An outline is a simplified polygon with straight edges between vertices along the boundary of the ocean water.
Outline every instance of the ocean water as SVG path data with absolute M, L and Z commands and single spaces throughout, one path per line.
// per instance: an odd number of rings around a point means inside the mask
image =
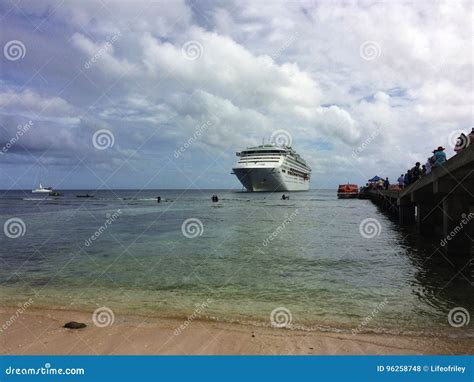
M 112 191 L 89 191 L 95 198 L 76 198 L 87 191 L 64 191 L 64 196 L 43 198 L 26 191 L 3 191 L 0 195 L 0 221 L 4 230 L 0 234 L 0 304 L 15 306 L 32 298 L 33 306 L 91 311 L 104 306 L 113 310 L 117 319 L 128 314 L 158 317 L 188 317 L 197 311 L 202 319 L 242 322 L 258 325 L 271 325 L 281 319 L 295 327 L 310 330 L 380 332 L 443 335 L 466 335 L 470 326 L 455 328 L 448 323 L 449 311 L 460 307 L 472 312 L 474 307 L 466 259 L 452 259 L 436 249 L 440 243 L 419 238 L 409 229 L 400 227 L 368 200 L 337 200 L 335 190 L 321 190 L 289 194 L 290 200 L 281 201 L 281 193 L 251 193 L 217 190 L 116 190 Z M 219 203 L 211 203 L 213 193 L 219 196 Z M 155 202 L 158 195 L 162 197 L 162 203 Z M 360 223 L 369 218 L 368 226 Z

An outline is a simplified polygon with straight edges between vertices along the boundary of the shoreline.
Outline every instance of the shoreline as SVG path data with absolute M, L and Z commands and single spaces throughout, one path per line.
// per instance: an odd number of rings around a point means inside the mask
M 57 355 L 76 354 L 105 355 L 109 354 L 180 355 L 242 355 L 246 354 L 267 355 L 350 355 L 455 354 L 470 354 L 471 337 L 457 338 L 389 335 L 385 334 L 354 334 L 314 331 L 292 330 L 234 323 L 217 322 L 195 319 L 183 330 L 176 331 L 185 321 L 177 319 L 126 315 L 115 316 L 113 325 L 101 327 L 94 326 L 91 313 L 69 310 L 40 309 L 36 308 L 27 310 L 16 317 L 8 328 L 1 333 L 0 354 L 42 354 Z M 0 312 L 0 322 L 5 323 L 15 314 L 15 308 L 1 307 Z M 62 328 L 64 324 L 70 321 L 78 321 L 86 324 L 87 328 L 74 330 Z
M 354 331 L 358 334 L 369 335 L 375 335 L 417 338 L 440 338 L 448 340 L 454 338 L 462 337 L 462 333 L 451 328 L 440 327 L 438 328 L 424 331 L 415 329 L 389 328 L 360 327 L 356 327 L 352 324 L 338 322 L 335 326 L 328 322 L 308 322 L 300 321 L 291 323 L 282 330 L 310 333 L 322 333 L 348 335 L 352 335 Z M 145 311 L 139 312 L 127 309 L 123 310 L 113 308 L 114 315 L 124 321 L 168 321 L 182 324 L 188 320 L 193 313 L 188 310 L 180 312 L 174 311 L 162 312 L 164 311 Z M 273 329 L 269 321 L 259 317 L 252 318 L 247 316 L 228 318 L 217 317 L 204 313 L 191 318 L 193 320 L 208 324 L 217 324 L 242 326 L 252 328 Z M 32 313 L 37 312 L 41 315 L 44 312 L 62 312 L 81 315 L 91 316 L 97 306 L 77 306 L 73 308 L 65 308 L 61 305 L 42 304 L 35 303 L 35 306 L 28 306 L 27 310 Z M 14 316 L 16 311 L 21 311 L 20 304 L 14 304 L 4 303 L 0 305 L 0 314 L 5 311 L 11 311 Z M 0 320 L 0 334 L 2 330 Z

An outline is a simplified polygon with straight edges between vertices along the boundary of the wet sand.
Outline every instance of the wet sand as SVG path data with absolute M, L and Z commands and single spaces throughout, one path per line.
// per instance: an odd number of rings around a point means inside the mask
M 105 327 L 94 326 L 91 313 L 57 310 L 29 309 L 10 322 L 8 327 L 0 335 L 0 354 L 102 354 L 182 354 L 205 355 L 246 354 L 275 355 L 280 354 L 297 355 L 320 354 L 330 355 L 335 354 L 470 354 L 469 339 L 381 335 L 377 334 L 344 334 L 304 331 L 250 326 L 238 324 L 195 320 L 177 335 L 175 330 L 185 322 L 177 319 L 144 318 L 137 316 L 116 316 L 113 325 Z M 15 308 L 0 308 L 0 322 L 5 324 L 15 313 Z M 86 322 L 87 328 L 74 330 L 62 328 L 64 324 L 70 321 Z

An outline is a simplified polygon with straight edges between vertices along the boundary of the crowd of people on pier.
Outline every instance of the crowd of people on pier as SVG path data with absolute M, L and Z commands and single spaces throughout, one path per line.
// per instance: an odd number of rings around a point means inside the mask
M 385 189 L 389 189 L 390 185 L 390 183 L 388 177 L 384 179 L 377 176 L 373 177 L 375 178 L 370 179 L 368 183 L 363 187 L 362 186 L 360 191 L 361 191 L 377 189 L 381 190 Z
M 375 177 L 369 181 L 363 189 L 378 189 L 382 190 L 395 189 L 402 189 L 407 187 L 426 175 L 430 174 L 434 168 L 443 166 L 447 159 L 444 147 L 440 146 L 432 151 L 432 155 L 428 157 L 426 163 L 422 165 L 420 162 L 416 162 L 414 166 L 403 173 L 400 176 L 397 180 L 397 184 L 393 185 L 390 184 L 388 177 L 384 179 L 377 177 Z M 454 150 L 456 154 L 462 151 L 471 144 L 474 144 L 474 128 L 472 128 L 471 132 L 467 135 L 462 132 L 459 137 L 458 136 Z
M 441 146 L 431 152 L 434 153 L 427 160 L 425 164 L 421 165 L 420 162 L 416 162 L 414 167 L 407 170 L 405 174 L 401 174 L 397 180 L 399 188 L 404 188 L 415 182 L 422 177 L 431 173 L 434 168 L 443 166 L 446 161 L 445 147 Z M 471 133 L 467 135 L 463 133 L 457 138 L 454 148 L 454 152 L 457 154 L 463 150 L 472 143 L 474 145 L 474 128 L 473 126 Z
M 412 184 L 422 177 L 431 173 L 434 168 L 443 166 L 447 159 L 444 147 L 440 146 L 438 148 L 432 151 L 432 156 L 428 157 L 426 163 L 422 165 L 418 162 L 416 162 L 414 167 L 407 170 L 405 174 L 401 174 L 397 180 L 399 188 L 402 189 Z M 454 149 L 455 153 L 457 154 L 463 150 L 472 143 L 474 145 L 474 128 L 472 128 L 471 133 L 467 135 L 463 133 L 458 137 Z

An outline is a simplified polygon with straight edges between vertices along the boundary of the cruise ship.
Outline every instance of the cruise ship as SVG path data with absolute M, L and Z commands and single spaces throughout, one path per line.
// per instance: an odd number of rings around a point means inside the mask
M 245 188 L 249 191 L 305 191 L 309 189 L 311 169 L 303 159 L 290 146 L 279 146 L 275 144 L 265 144 L 258 146 L 248 148 L 241 152 L 235 153 L 239 158 L 237 165 L 233 168 L 233 172 Z

